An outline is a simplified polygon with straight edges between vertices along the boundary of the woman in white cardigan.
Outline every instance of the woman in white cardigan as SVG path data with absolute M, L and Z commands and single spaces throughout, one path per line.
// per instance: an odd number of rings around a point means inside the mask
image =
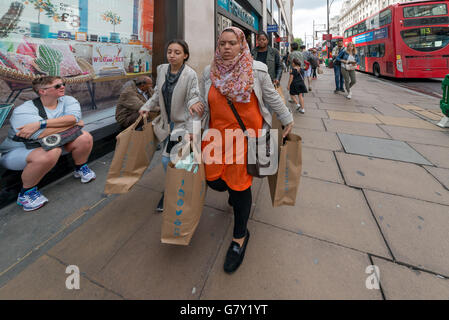
M 189 48 L 187 42 L 177 39 L 170 41 L 167 45 L 167 56 L 168 64 L 159 65 L 157 69 L 157 79 L 154 94 L 149 101 L 142 106 L 139 112 L 146 117 L 150 111 L 160 111 L 161 113 L 157 118 L 153 120 L 153 126 L 154 132 L 159 141 L 164 141 L 164 150 L 162 158 L 164 169 L 166 172 L 170 157 L 170 152 L 177 141 L 170 141 L 170 134 L 176 130 L 184 130 L 185 133 L 192 133 L 193 129 L 193 122 L 195 113 L 201 118 L 205 110 L 201 101 L 197 73 L 185 63 L 189 58 Z M 162 195 L 156 210 L 162 213 L 164 195 Z

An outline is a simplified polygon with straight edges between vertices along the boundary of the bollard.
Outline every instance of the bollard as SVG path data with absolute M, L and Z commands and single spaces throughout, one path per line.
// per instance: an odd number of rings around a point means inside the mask
M 438 126 L 445 128 L 449 127 L 449 73 L 445 78 L 442 83 L 443 97 L 441 101 L 440 102 L 440 107 L 442 111 L 442 112 L 445 116 L 438 124 Z

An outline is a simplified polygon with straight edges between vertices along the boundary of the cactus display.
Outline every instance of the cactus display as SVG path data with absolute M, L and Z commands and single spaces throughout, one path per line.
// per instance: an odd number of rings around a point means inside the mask
M 46 45 L 39 45 L 39 52 L 38 57 L 34 61 L 40 71 L 50 76 L 60 76 L 60 65 L 63 60 L 63 55 L 61 52 Z

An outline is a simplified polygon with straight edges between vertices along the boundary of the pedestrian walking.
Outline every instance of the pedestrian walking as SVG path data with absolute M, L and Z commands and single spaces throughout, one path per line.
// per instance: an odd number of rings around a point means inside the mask
M 351 42 L 349 42 L 345 50 L 341 51 L 336 60 L 342 62 L 342 73 L 344 78 L 346 90 L 348 94 L 346 97 L 351 100 L 352 94 L 351 88 L 356 84 L 356 78 L 355 69 L 359 63 L 359 59 L 355 45 Z
M 316 80 L 317 78 L 317 69 L 319 66 L 319 60 L 316 49 L 312 49 L 311 57 L 312 75 L 312 80 Z
M 269 74 L 271 79 L 275 86 L 279 86 L 280 81 L 282 76 L 282 71 L 283 69 L 280 54 L 277 49 L 268 46 L 268 37 L 266 33 L 262 31 L 258 35 L 257 39 L 258 43 L 257 47 L 253 49 L 251 53 L 254 59 L 263 63 L 267 65 Z
M 272 112 L 275 112 L 279 120 L 285 127 L 283 134 L 284 138 L 291 131 L 293 124 L 293 117 L 272 84 L 266 65 L 253 59 L 242 29 L 231 27 L 224 30 L 219 37 L 215 56 L 211 66 L 207 66 L 203 75 L 202 95 L 206 108 L 206 122 L 211 132 L 218 130 L 223 138 L 210 141 L 207 136 L 203 139 L 203 147 L 207 184 L 216 191 L 229 193 L 229 204 L 234 208 L 234 220 L 233 239 L 227 253 L 224 264 L 224 271 L 231 274 L 242 264 L 250 235 L 247 229 L 247 225 L 252 205 L 252 197 L 251 188 L 253 177 L 247 172 L 247 142 L 244 138 L 244 148 L 233 148 L 234 135 L 225 134 L 225 131 L 241 132 L 239 121 L 231 108 L 232 104 L 248 131 L 258 132 L 262 128 L 269 129 L 272 119 Z M 222 150 L 221 154 L 217 155 L 214 148 L 213 160 L 219 160 L 212 163 L 205 150 L 209 148 L 212 143 Z M 238 164 L 236 159 L 244 159 L 244 164 Z M 232 158 L 227 154 L 230 149 Z M 232 163 L 225 160 L 230 158 Z
M 170 150 L 179 142 L 170 140 L 170 134 L 176 130 L 183 130 L 187 133 L 193 134 L 193 124 L 194 116 L 202 117 L 204 112 L 204 107 L 201 101 L 197 75 L 195 71 L 186 64 L 190 56 L 188 44 L 183 40 L 176 39 L 169 42 L 166 51 L 166 56 L 169 63 L 165 64 L 159 65 L 157 69 L 157 78 L 156 85 L 153 96 L 143 105 L 139 111 L 140 114 L 147 117 L 150 111 L 159 111 L 162 113 L 153 120 L 153 126 L 154 132 L 159 141 L 163 141 L 163 149 L 162 162 L 165 172 L 170 161 Z M 162 195 L 156 210 L 162 213 L 164 196 Z
M 311 80 L 312 74 L 312 57 L 310 52 L 306 51 L 306 46 L 303 45 L 300 47 L 303 58 L 304 64 L 305 74 L 304 74 L 306 81 L 307 79 L 308 91 L 312 91 L 312 78 Z
M 338 94 L 338 92 L 345 92 L 343 88 L 344 83 L 344 79 L 341 70 L 341 62 L 336 60 L 340 52 L 344 50 L 343 44 L 343 40 L 338 40 L 337 45 L 333 50 L 332 53 L 332 57 L 334 72 L 336 88 L 334 91 L 335 94 Z
M 304 75 L 305 71 L 301 67 L 299 59 L 293 59 L 292 70 L 289 81 L 288 88 L 291 98 L 296 105 L 296 110 L 304 115 L 305 112 L 303 94 L 308 92 L 306 86 L 304 82 Z

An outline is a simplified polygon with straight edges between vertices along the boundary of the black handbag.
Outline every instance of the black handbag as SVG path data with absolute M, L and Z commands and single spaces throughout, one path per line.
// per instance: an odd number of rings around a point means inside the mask
M 76 126 L 59 133 L 53 134 L 43 138 L 39 139 L 26 139 L 15 135 L 12 140 L 17 142 L 21 142 L 25 144 L 26 149 L 35 149 L 41 147 L 46 151 L 59 147 L 61 147 L 68 143 L 73 141 L 82 135 L 82 126 Z M 44 107 L 40 98 L 38 98 L 33 100 L 34 105 L 38 109 L 40 117 L 44 119 L 44 120 L 48 120 L 48 117 L 45 111 Z
M 248 174 L 254 177 L 261 178 L 269 176 L 261 173 L 263 168 L 269 168 L 271 164 L 270 157 L 271 152 L 270 143 L 270 134 L 268 130 L 266 137 L 266 155 L 267 163 L 261 163 L 259 156 L 258 149 L 259 138 L 249 138 L 246 132 L 247 130 L 234 105 L 231 100 L 228 99 L 227 101 L 247 139 L 248 143 L 248 149 L 247 170 Z

